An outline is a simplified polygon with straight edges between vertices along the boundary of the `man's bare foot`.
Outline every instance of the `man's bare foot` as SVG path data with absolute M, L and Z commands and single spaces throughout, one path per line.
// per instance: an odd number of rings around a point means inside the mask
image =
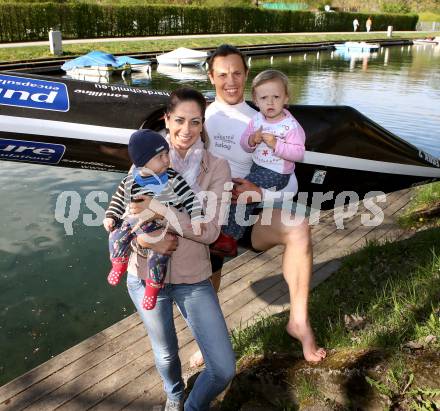
M 196 368 L 202 366 L 204 363 L 204 359 L 202 354 L 200 350 L 197 350 L 190 358 L 190 367 L 192 368 Z
M 316 345 L 314 334 L 312 329 L 309 323 L 301 324 L 295 323 L 290 321 L 287 325 L 286 328 L 287 333 L 301 342 L 303 350 L 304 357 L 306 361 L 313 362 L 318 362 L 322 360 L 326 357 L 326 352 L 324 348 L 321 348 Z

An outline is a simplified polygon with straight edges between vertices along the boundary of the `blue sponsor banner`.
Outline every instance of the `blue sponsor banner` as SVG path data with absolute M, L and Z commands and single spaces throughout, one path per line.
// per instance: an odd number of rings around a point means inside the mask
M 45 110 L 58 111 L 65 112 L 69 110 L 69 99 L 66 84 L 59 82 L 55 82 L 29 78 L 0 74 L 0 105 L 4 105 Z
M 27 162 L 38 163 L 53 165 L 58 164 L 63 156 L 66 148 L 63 144 L 58 144 L 20 140 L 5 139 L 0 138 L 0 160 L 7 160 Z

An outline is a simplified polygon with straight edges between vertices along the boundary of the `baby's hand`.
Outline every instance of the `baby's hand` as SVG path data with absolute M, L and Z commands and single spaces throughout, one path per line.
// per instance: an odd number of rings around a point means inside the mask
M 274 150 L 277 142 L 275 135 L 268 133 L 262 133 L 262 139 L 267 145 L 268 146 Z
M 109 233 L 113 231 L 115 226 L 115 220 L 112 218 L 105 218 L 103 221 L 103 223 L 105 230 Z
M 248 140 L 249 146 L 253 147 L 259 144 L 263 141 L 262 134 L 262 126 L 260 126 L 260 128 L 250 135 Z

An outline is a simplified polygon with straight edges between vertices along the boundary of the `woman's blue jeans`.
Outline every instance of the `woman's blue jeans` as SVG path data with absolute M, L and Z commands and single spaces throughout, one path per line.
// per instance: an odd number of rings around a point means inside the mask
M 141 305 L 144 292 L 144 286 L 141 280 L 132 275 L 127 275 L 127 283 L 129 294 L 143 321 L 150 339 L 157 369 L 164 383 L 164 390 L 170 400 L 178 401 L 183 399 L 184 387 L 180 360 L 178 354 L 178 343 L 173 318 L 173 302 L 176 304 L 192 332 L 199 346 L 205 361 L 205 368 L 198 377 L 184 406 L 184 411 L 204 411 L 209 409 L 209 404 L 218 394 L 222 392 L 235 375 L 235 358 L 225 321 L 215 292 L 209 280 L 191 284 L 166 284 L 159 294 L 156 307 L 152 310 L 144 310 Z

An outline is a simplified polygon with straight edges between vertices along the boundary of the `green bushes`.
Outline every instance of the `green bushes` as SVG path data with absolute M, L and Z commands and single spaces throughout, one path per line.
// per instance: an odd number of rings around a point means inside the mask
M 381 10 L 386 13 L 408 13 L 411 11 L 411 7 L 408 1 L 409 0 L 396 0 L 392 1 L 383 1 L 381 5 Z
M 0 41 L 19 41 L 47 39 L 50 28 L 60 28 L 64 39 L 112 37 L 217 33 L 308 32 L 351 31 L 354 15 L 359 19 L 362 27 L 367 15 L 348 13 L 315 13 L 307 11 L 279 11 L 245 7 L 231 7 L 211 8 L 194 6 L 124 5 L 111 6 L 76 2 L 78 3 L 0 3 Z M 373 15 L 373 30 L 385 30 L 388 25 L 393 25 L 395 30 L 414 30 L 418 16 L 386 15 Z
M 336 31 L 351 31 L 353 26 L 352 23 L 355 17 L 359 20 L 360 26 L 360 31 L 365 30 L 365 24 L 368 17 L 372 17 L 374 31 L 386 31 L 388 26 L 393 26 L 393 30 L 415 30 L 418 20 L 418 15 L 412 14 L 403 15 L 401 14 L 380 14 L 342 13 L 317 13 L 317 16 L 324 14 L 326 18 L 323 23 L 318 23 L 321 28 L 316 31 L 327 31 L 331 32 Z

